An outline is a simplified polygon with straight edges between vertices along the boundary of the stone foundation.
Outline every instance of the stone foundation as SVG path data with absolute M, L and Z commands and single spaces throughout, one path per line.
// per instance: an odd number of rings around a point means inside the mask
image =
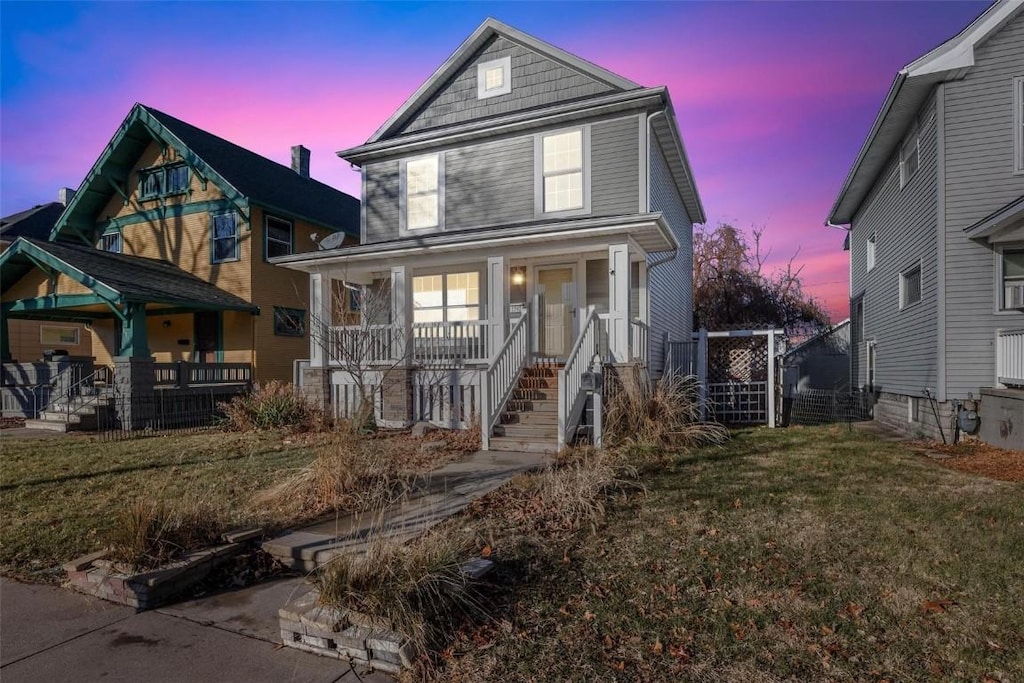
M 381 418 L 386 426 L 407 426 L 412 423 L 412 415 L 413 411 L 412 398 L 411 370 L 401 367 L 397 367 L 385 372 L 380 390 L 382 397 L 382 411 Z
M 952 441 L 951 420 L 953 410 L 951 402 L 938 402 L 934 403 L 939 422 L 937 423 L 931 400 L 924 396 L 913 397 L 885 392 L 880 392 L 873 409 L 874 420 L 897 432 L 913 438 L 922 438 L 942 441 L 939 423 L 947 441 Z M 916 397 L 916 411 L 911 404 Z
M 316 406 L 328 413 L 331 399 L 331 387 L 330 383 L 331 373 L 330 368 L 307 367 L 302 370 L 303 395 Z

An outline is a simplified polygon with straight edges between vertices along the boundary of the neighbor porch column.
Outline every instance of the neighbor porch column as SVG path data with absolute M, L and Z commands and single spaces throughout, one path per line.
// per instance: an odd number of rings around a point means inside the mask
M 507 306 L 509 299 L 508 261 L 505 256 L 488 257 L 487 264 L 487 313 L 489 332 L 488 357 L 493 357 L 501 348 L 506 338 L 508 322 Z
M 630 307 L 630 280 L 631 270 L 629 244 L 623 243 L 609 245 L 609 301 L 608 334 L 609 353 L 615 363 L 625 363 L 629 361 L 630 323 L 631 316 Z
M 330 341 L 330 328 L 332 320 L 332 299 L 331 276 L 326 273 L 311 273 L 309 277 L 310 294 L 309 299 L 309 316 L 310 320 L 309 343 L 310 367 L 327 367 L 330 363 L 329 345 Z

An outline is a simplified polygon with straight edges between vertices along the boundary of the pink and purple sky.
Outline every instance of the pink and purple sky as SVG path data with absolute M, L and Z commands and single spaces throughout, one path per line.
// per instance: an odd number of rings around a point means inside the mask
M 358 197 L 358 175 L 333 152 L 362 143 L 488 15 L 497 18 L 646 86 L 668 85 L 710 225 L 726 221 L 746 230 L 763 225 L 773 267 L 783 265 L 796 251 L 808 292 L 823 301 L 836 320 L 848 316 L 847 259 L 841 248 L 844 233 L 822 226 L 833 200 L 898 69 L 958 32 L 986 8 L 988 2 L 740 2 L 421 4 L 324 2 L 37 3 L 0 2 L 0 216 L 55 199 L 59 186 L 77 186 L 135 101 L 150 105 L 287 165 L 291 145 L 303 143 L 312 150 L 312 175 Z

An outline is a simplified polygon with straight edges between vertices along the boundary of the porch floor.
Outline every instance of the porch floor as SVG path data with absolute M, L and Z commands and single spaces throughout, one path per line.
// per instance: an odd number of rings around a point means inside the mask
M 479 451 L 463 459 L 447 465 L 420 478 L 415 492 L 409 498 L 386 510 L 383 514 L 368 512 L 339 518 L 331 517 L 265 542 L 262 548 L 290 568 L 305 572 L 312 571 L 336 554 L 365 552 L 371 535 L 405 542 L 425 533 L 431 527 L 466 508 L 470 503 L 503 485 L 520 474 L 547 466 L 552 460 L 551 455 L 539 453 Z

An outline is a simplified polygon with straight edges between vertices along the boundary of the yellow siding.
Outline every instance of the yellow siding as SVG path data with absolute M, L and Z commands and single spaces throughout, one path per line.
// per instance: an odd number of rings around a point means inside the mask
M 112 366 L 118 342 L 115 332 L 116 328 L 114 319 L 106 319 L 93 322 L 92 337 L 92 349 L 96 365 Z
M 3 292 L 2 301 L 7 302 L 16 301 L 22 299 L 41 297 L 50 295 L 48 275 L 39 269 L 33 269 L 27 273 L 17 282 Z M 90 294 L 92 290 L 64 275 L 59 275 L 56 281 L 54 292 L 58 294 Z
M 56 322 L 45 322 L 13 319 L 8 321 L 11 357 L 16 361 L 23 362 L 33 362 L 41 359 L 43 350 L 57 348 L 67 350 L 71 356 L 92 356 L 92 335 L 83 325 L 75 323 Z M 44 326 L 70 327 L 78 329 L 78 344 L 60 343 L 42 343 L 41 338 L 41 328 Z

